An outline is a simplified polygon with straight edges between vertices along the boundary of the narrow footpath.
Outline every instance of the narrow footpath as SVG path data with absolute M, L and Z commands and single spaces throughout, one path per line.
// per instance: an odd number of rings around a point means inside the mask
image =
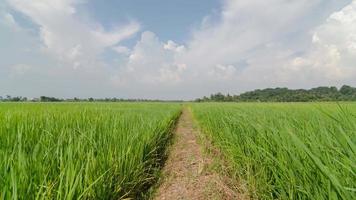
M 230 199 L 245 199 L 228 186 L 225 182 L 223 177 L 212 169 L 212 164 L 214 160 L 208 154 L 204 152 L 204 148 L 199 143 L 199 131 L 194 127 L 192 115 L 188 109 L 184 108 L 181 116 L 178 122 L 172 145 L 170 148 L 169 155 L 162 173 L 161 183 L 152 199 L 157 200 L 183 200 Z

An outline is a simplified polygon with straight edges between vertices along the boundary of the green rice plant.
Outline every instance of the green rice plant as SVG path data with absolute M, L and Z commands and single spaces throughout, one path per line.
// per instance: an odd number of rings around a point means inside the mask
M 0 103 L 0 199 L 105 199 L 140 198 L 158 176 L 164 150 L 170 137 L 170 133 L 180 112 L 179 104 L 153 103 L 4 103 Z
M 214 144 L 225 154 L 232 168 L 232 173 L 242 182 L 247 184 L 251 197 L 255 199 L 342 199 L 349 200 L 356 199 L 356 104 L 352 103 L 245 103 L 206 103 L 192 105 L 192 110 L 202 129 L 211 139 Z

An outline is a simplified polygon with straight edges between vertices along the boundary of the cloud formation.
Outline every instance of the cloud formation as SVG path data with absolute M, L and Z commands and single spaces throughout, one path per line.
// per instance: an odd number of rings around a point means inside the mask
M 196 31 L 192 39 L 188 44 L 188 50 L 183 59 L 187 66 L 193 66 L 199 72 L 191 73 L 204 80 L 208 83 L 214 83 L 212 87 L 219 85 L 226 85 L 225 91 L 241 90 L 272 86 L 309 87 L 316 84 L 335 83 L 330 80 L 343 80 L 342 71 L 338 72 L 341 62 L 333 60 L 337 54 L 334 48 L 347 48 L 338 45 L 352 44 L 352 37 L 356 32 L 351 24 L 355 22 L 353 6 L 355 1 L 340 11 L 331 14 L 325 23 L 319 22 L 303 26 L 304 21 L 309 20 L 317 9 L 323 6 L 324 2 L 317 0 L 304 0 L 294 1 L 278 0 L 260 1 L 256 0 L 246 1 L 235 1 L 231 0 L 226 2 L 222 11 L 220 21 L 211 23 Z M 298 67 L 294 64 L 301 64 L 305 66 L 299 69 L 300 73 L 295 72 Z M 312 41 L 312 37 L 319 38 L 318 42 Z M 306 51 L 308 55 L 299 57 L 298 54 L 304 54 Z M 350 54 L 345 52 L 338 52 L 345 56 Z M 320 25 L 314 31 L 313 25 Z M 335 45 L 336 40 L 344 40 Z M 351 71 L 345 69 L 345 75 Z M 345 68 L 347 63 L 341 63 Z M 326 53 L 330 57 L 323 57 Z M 310 77 L 311 81 L 304 78 Z M 220 86 L 215 90 L 221 90 Z M 319 68 L 317 71 L 312 68 Z M 294 60 L 291 65 L 290 60 Z M 227 77 L 231 81 L 226 81 Z M 319 81 L 325 79 L 329 81 Z M 352 61 L 349 65 L 356 62 Z M 310 32 L 314 32 L 313 36 Z
M 325 22 L 314 30 L 312 40 L 312 48 L 308 50 L 306 56 L 295 58 L 292 63 L 292 68 L 297 71 L 314 75 L 314 79 L 319 78 L 333 82 L 338 82 L 352 80 L 356 75 L 356 1 L 354 1 L 341 10 L 330 15 Z
M 333 4 L 333 1 L 324 2 L 317 0 L 302 0 L 296 1 L 278 0 L 260 1 L 256 0 L 246 1 L 226 0 L 220 15 L 220 20 L 209 21 L 208 17 L 202 22 L 202 26 L 194 31 L 192 38 L 184 46 L 171 41 L 163 43 L 152 33 L 145 33 L 135 47 L 126 66 L 136 78 L 129 78 L 134 84 L 143 83 L 141 87 L 163 83 L 172 85 L 172 90 L 179 90 L 183 88 L 194 97 L 219 91 L 236 93 L 257 88 L 285 86 L 294 88 L 303 87 L 311 87 L 326 84 L 334 84 L 339 85 L 346 82 L 348 78 L 355 76 L 354 69 L 353 39 L 356 32 L 354 27 L 355 13 L 354 7 L 355 1 L 339 11 L 328 13 L 323 6 Z M 330 17 L 321 21 L 312 17 L 317 12 Z M 126 73 L 124 77 L 130 77 Z
M 180 45 L 173 39 L 164 42 L 153 31 L 144 30 L 133 46 L 121 44 L 125 40 L 132 38 L 141 28 L 139 23 L 134 21 L 108 29 L 90 18 L 82 16 L 78 9 L 80 5 L 87 2 L 80 0 L 55 0 L 50 2 L 39 0 L 28 1 L 22 0 L 7 0 L 10 7 L 17 12 L 21 13 L 38 26 L 41 52 L 55 59 L 50 62 L 55 66 L 45 68 L 45 63 L 39 66 L 22 62 L 10 66 L 9 71 L 19 71 L 23 78 L 42 77 L 41 81 L 52 83 L 52 89 L 42 91 L 53 91 L 54 87 L 62 88 L 57 96 L 80 93 L 78 96 L 112 96 L 138 98 L 189 99 L 219 91 L 224 92 L 237 93 L 257 88 L 284 86 L 295 88 L 327 85 L 356 84 L 353 79 L 356 75 L 356 25 L 356 0 L 270 0 L 266 1 L 254 0 L 244 1 L 224 0 L 219 14 L 210 15 L 203 19 L 200 26 L 193 28 L 191 38 Z M 10 26 L 21 28 L 10 11 L 1 18 Z M 109 52 L 116 62 L 107 61 L 102 55 Z
M 139 31 L 140 25 L 136 22 L 131 22 L 128 24 L 114 28 L 109 31 L 105 30 L 100 24 L 93 22 L 81 20 L 77 13 L 76 6 L 84 2 L 81 0 L 54 0 L 50 1 L 36 0 L 31 1 L 23 0 L 8 0 L 9 5 L 18 12 L 20 12 L 30 18 L 34 23 L 38 25 L 40 37 L 43 44 L 43 50 L 60 61 L 74 68 L 92 66 L 96 61 L 97 56 L 103 52 L 106 48 L 111 47 L 132 36 Z
M 127 86 L 134 87 L 134 85 L 140 86 L 148 84 L 152 86 L 156 86 L 160 84 L 173 84 L 181 81 L 181 75 L 187 66 L 183 63 L 175 63 L 176 57 L 184 51 L 185 46 L 179 46 L 172 41 L 168 41 L 166 44 L 160 41 L 158 37 L 153 32 L 145 31 L 142 34 L 140 39 L 128 55 L 128 61 L 117 73 L 112 79 L 115 84 L 119 86 Z

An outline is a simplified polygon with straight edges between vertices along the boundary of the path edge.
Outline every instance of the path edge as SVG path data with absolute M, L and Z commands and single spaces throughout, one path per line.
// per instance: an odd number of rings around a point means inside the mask
M 176 133 L 178 123 L 182 115 L 184 107 L 184 105 L 182 105 L 179 111 L 174 119 L 174 121 L 169 128 L 169 131 L 167 132 L 168 136 L 168 140 L 164 148 L 164 151 L 161 152 L 161 154 L 160 158 L 162 159 L 159 164 L 160 168 L 157 174 L 154 175 L 155 180 L 148 188 L 147 190 L 142 193 L 141 194 L 141 198 L 139 199 L 147 200 L 151 200 L 155 195 L 158 189 L 162 183 L 163 178 L 163 169 L 170 154 L 170 152 L 174 143 L 175 137 L 175 131 Z M 125 198 L 124 199 L 124 200 L 128 200 L 130 199 Z
M 205 155 L 213 160 L 212 165 L 217 165 L 217 167 L 211 166 L 213 168 L 209 169 L 220 175 L 223 179 L 223 184 L 225 184 L 227 188 L 225 188 L 231 192 L 234 196 L 238 196 L 238 199 L 244 200 L 251 199 L 248 189 L 247 185 L 239 176 L 234 173 L 232 169 L 232 165 L 229 165 L 229 160 L 226 155 L 222 153 L 221 149 L 215 145 L 211 138 L 209 137 L 207 132 L 200 123 L 196 117 L 190 104 L 187 108 L 191 114 L 193 122 L 193 128 L 196 129 L 198 140 L 199 145 L 202 147 L 202 151 Z

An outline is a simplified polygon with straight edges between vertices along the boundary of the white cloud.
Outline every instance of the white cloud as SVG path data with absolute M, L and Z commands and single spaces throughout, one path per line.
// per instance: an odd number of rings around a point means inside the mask
M 74 68 L 83 67 L 87 67 L 96 65 L 98 55 L 100 55 L 105 49 L 113 46 L 135 34 L 140 28 L 139 24 L 135 22 L 130 22 L 129 24 L 107 31 L 100 25 L 94 22 L 90 22 L 82 20 L 79 17 L 75 6 L 82 3 L 82 0 L 55 0 L 51 1 L 35 0 L 31 1 L 23 0 L 8 0 L 11 7 L 17 11 L 22 13 L 30 18 L 33 22 L 39 26 L 40 36 L 43 43 L 43 51 L 46 52 L 65 64 L 69 64 Z
M 102 27 L 98 27 L 100 28 L 97 30 L 93 30 L 92 33 L 95 37 L 95 39 L 99 40 L 102 44 L 104 47 L 111 46 L 112 46 L 124 40 L 129 38 L 139 31 L 140 27 L 140 25 L 136 22 L 132 22 L 127 25 L 123 27 L 119 27 L 110 32 L 105 31 Z
M 313 0 L 312 1 L 306 0 L 294 1 L 278 0 L 260 1 L 256 0 L 248 1 L 240 1 L 228 0 L 226 3 L 222 12 L 220 21 L 200 30 L 196 31 L 193 38 L 189 43 L 188 48 L 188 52 L 184 59 L 195 67 L 206 68 L 213 68 L 218 65 L 233 65 L 241 59 L 251 57 L 250 55 L 256 52 L 255 49 L 271 49 L 265 46 L 274 41 L 278 43 L 280 39 L 297 30 L 298 27 L 293 25 L 298 22 L 298 18 L 310 10 L 319 0 Z
M 151 32 L 143 33 L 141 39 L 134 48 L 129 56 L 129 61 L 124 68 L 127 72 L 120 71 L 114 80 L 121 84 L 125 83 L 131 86 L 139 84 L 142 88 L 159 87 L 163 88 L 163 84 L 172 86 L 171 89 L 178 92 L 184 90 L 194 97 L 218 91 L 235 93 L 250 89 L 281 86 L 296 87 L 308 87 L 325 84 L 337 84 L 341 81 L 346 80 L 346 73 L 350 76 L 351 68 L 347 69 L 343 57 L 350 53 L 345 53 L 347 47 L 351 53 L 355 46 L 352 39 L 355 32 L 352 19 L 355 12 L 349 8 L 345 8 L 341 11 L 344 15 L 328 13 L 321 7 L 332 3 L 318 0 L 300 0 L 296 1 L 278 0 L 261 1 L 257 0 L 244 1 L 226 0 L 221 13 L 220 20 L 210 21 L 208 16 L 203 20 L 201 28 L 195 30 L 192 38 L 185 45 L 179 45 L 172 41 L 163 43 Z M 326 16 L 331 15 L 325 24 L 316 29 L 312 27 L 324 22 L 316 20 L 312 23 L 305 25 L 305 20 L 314 21 L 309 19 L 314 16 L 316 11 L 323 12 Z M 332 43 L 331 36 L 338 40 L 343 40 L 344 48 Z M 333 22 L 335 27 L 329 28 L 330 19 L 340 18 L 337 23 Z M 307 48 L 314 49 L 308 53 Z M 349 64 L 355 63 L 353 59 Z M 315 34 L 309 34 L 314 30 Z
M 113 50 L 119 54 L 123 54 L 127 55 L 130 54 L 130 50 L 129 48 L 125 46 L 119 46 L 121 45 L 112 47 Z
M 353 52 L 355 45 L 355 12 L 354 8 L 355 1 L 340 11 L 333 14 L 323 10 L 323 6 L 335 3 L 331 1 L 309 0 L 292 1 L 288 0 L 276 0 L 262 1 L 256 0 L 244 1 L 226 0 L 219 21 L 211 22 L 204 20 L 202 28 L 195 31 L 193 37 L 188 43 L 185 52 L 174 61 L 187 64 L 188 77 L 184 77 L 185 81 L 190 81 L 192 86 L 196 80 L 204 82 L 206 87 L 197 89 L 197 94 L 203 92 L 207 88 L 208 93 L 219 90 L 225 92 L 243 91 L 258 88 L 282 86 L 295 87 L 310 87 L 325 84 L 339 84 L 354 75 L 354 65 L 356 56 Z M 314 26 L 324 22 L 313 19 L 315 12 L 320 12 L 319 15 L 330 15 L 329 19 L 315 30 Z M 309 34 L 314 28 L 315 34 Z M 314 21 L 309 24 L 304 21 Z
M 167 64 L 162 66 L 159 70 L 159 76 L 155 79 L 164 84 L 175 84 L 180 82 L 184 80 L 183 79 L 182 75 L 185 71 L 187 67 L 186 64 L 183 64 L 174 63 L 170 64 Z
M 0 13 L 0 22 L 4 23 L 6 25 L 12 29 L 12 30 L 17 31 L 21 30 L 20 26 L 17 23 L 14 18 L 12 14 L 5 12 L 4 13 Z
M 185 46 L 183 45 L 179 45 L 174 42 L 175 41 L 170 40 L 165 44 L 164 45 L 164 49 L 174 51 L 178 53 L 180 53 L 184 51 L 185 51 Z
M 356 75 L 356 19 L 356 1 L 353 2 L 341 10 L 330 15 L 330 17 L 320 26 L 316 28 L 313 34 L 312 47 L 305 56 L 295 58 L 292 62 L 292 67 L 297 67 L 301 73 L 306 73 L 304 72 L 312 73 L 316 78 L 329 80 L 332 82 L 352 80 Z
M 112 79 L 117 85 L 121 85 L 126 82 L 130 87 L 134 87 L 134 85 L 145 85 L 149 87 L 147 84 L 155 85 L 163 83 L 172 84 L 181 81 L 181 76 L 187 66 L 183 63 L 178 63 L 174 60 L 180 53 L 184 47 L 178 45 L 172 41 L 168 41 L 167 44 L 162 43 L 153 32 L 146 31 L 142 33 L 141 38 L 134 47 L 128 56 L 128 63 L 120 70 L 117 73 Z
M 237 71 L 235 66 L 231 65 L 225 65 L 217 64 L 213 69 L 209 71 L 209 75 L 213 78 L 220 80 L 226 80 L 234 78 L 234 75 L 235 77 Z
M 92 20 L 84 20 L 76 9 L 78 5 L 85 2 L 81 0 L 56 0 L 52 1 L 36 0 L 31 1 L 21 0 L 7 0 L 13 9 L 29 17 L 39 28 L 41 42 L 44 52 L 59 60 L 48 71 L 42 70 L 41 75 L 59 84 L 63 78 L 66 85 L 73 87 L 72 93 L 85 90 L 88 94 L 99 92 L 114 97 L 120 90 L 120 95 L 132 97 L 161 98 L 193 98 L 219 91 L 234 93 L 257 88 L 281 86 L 296 87 L 307 87 L 325 84 L 338 84 L 347 81 L 354 83 L 356 58 L 355 1 L 347 0 L 270 0 L 266 1 L 254 0 L 245 1 L 225 0 L 218 19 L 214 15 L 205 17 L 200 27 L 194 29 L 191 38 L 182 45 L 171 40 L 161 41 L 153 32 L 144 31 L 134 47 L 123 46 L 120 42 L 131 37 L 140 30 L 140 24 L 133 22 L 108 30 Z M 107 49 L 115 51 L 121 60 L 111 67 L 105 64 L 105 59 L 97 59 Z M 16 22 L 13 17 L 6 16 L 8 22 Z M 69 70 L 59 66 L 71 65 Z M 25 74 L 32 72 L 30 69 Z

